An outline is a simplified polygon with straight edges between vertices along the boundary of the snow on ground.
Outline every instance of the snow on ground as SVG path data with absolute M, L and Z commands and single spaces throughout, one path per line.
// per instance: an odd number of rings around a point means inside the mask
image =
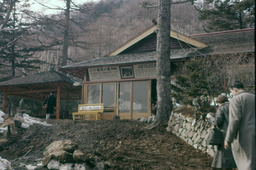
M 6 114 L 0 110 L 0 123 L 3 123 L 4 122 L 4 118 L 2 117 Z
M 23 114 L 23 117 L 24 121 L 21 126 L 23 127 L 21 128 L 28 128 L 30 125 L 35 124 L 40 124 L 46 126 L 51 126 L 51 124 L 47 124 L 47 123 L 46 121 L 42 122 L 40 120 L 42 119 L 38 118 L 31 117 L 27 114 Z
M 42 122 L 42 119 L 38 118 L 31 117 L 27 114 L 23 113 L 25 114 L 21 114 L 23 115 L 19 117 L 22 117 L 24 121 L 21 126 L 23 128 L 27 128 L 32 125 L 35 124 L 40 124 L 44 126 L 51 126 L 51 124 L 49 124 L 45 121 Z M 0 124 L 3 123 L 4 123 L 4 118 L 2 117 L 6 114 L 0 110 Z M 0 133 L 2 133 L 7 130 L 7 127 L 0 127 Z
M 47 166 L 48 169 L 53 169 L 68 170 L 74 169 L 77 170 L 86 170 L 86 163 L 78 164 L 79 163 L 74 164 L 70 163 L 66 163 L 62 164 L 55 160 L 50 160 L 50 161 Z
M 12 170 L 11 164 L 8 160 L 1 158 L 1 155 L 0 158 L 0 169 L 3 170 L 8 169 Z

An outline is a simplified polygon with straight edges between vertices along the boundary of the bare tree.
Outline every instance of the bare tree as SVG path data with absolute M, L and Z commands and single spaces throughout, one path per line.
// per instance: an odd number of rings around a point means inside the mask
M 70 6 L 71 0 L 66 0 L 65 18 L 65 23 L 64 34 L 63 49 L 62 64 L 60 65 L 64 66 L 67 65 L 68 54 L 69 42 L 69 30 L 70 14 Z
M 158 7 L 158 22 L 157 43 L 157 59 L 156 64 L 157 70 L 156 68 L 157 80 L 157 108 L 156 121 L 152 124 L 148 126 L 149 130 L 161 124 L 167 123 L 168 120 L 171 112 L 170 95 L 170 85 L 169 87 L 170 81 L 170 8 L 171 4 L 169 0 L 159 0 Z

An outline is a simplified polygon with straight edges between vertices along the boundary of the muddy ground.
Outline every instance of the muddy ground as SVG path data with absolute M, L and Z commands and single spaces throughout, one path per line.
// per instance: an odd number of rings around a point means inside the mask
M 212 158 L 208 155 L 201 152 L 195 149 L 171 133 L 166 131 L 165 126 L 162 126 L 156 129 L 150 130 L 146 129 L 147 123 L 142 123 L 136 120 L 112 120 L 90 121 L 76 121 L 65 119 L 67 120 L 48 120 L 47 122 L 53 125 L 51 126 L 46 126 L 34 124 L 25 130 L 16 128 L 12 128 L 12 137 L 8 143 L 0 146 L 0 156 L 10 161 L 14 169 L 27 169 L 20 166 L 23 164 L 37 164 L 43 157 L 43 152 L 47 146 L 51 144 L 53 141 L 69 139 L 78 144 L 79 149 L 86 153 L 88 157 L 87 163 L 91 165 L 91 169 L 97 169 L 96 166 L 99 162 L 103 164 L 104 169 L 168 169 L 172 170 L 179 169 L 192 169 L 201 170 L 210 169 Z M 1 139 L 7 138 L 3 134 L 0 138 Z M 46 169 L 41 167 L 40 169 Z

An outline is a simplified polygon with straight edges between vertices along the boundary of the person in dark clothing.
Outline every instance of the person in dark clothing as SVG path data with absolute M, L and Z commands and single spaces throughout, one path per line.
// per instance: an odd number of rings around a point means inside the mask
M 45 99 L 43 103 L 43 108 L 46 109 L 46 119 L 49 119 L 51 114 L 55 113 L 54 112 L 54 106 L 56 106 L 56 97 L 52 94 L 55 92 L 50 92 L 50 96 L 49 94 Z
M 221 95 L 217 97 L 216 102 L 219 106 L 219 107 L 217 110 L 214 122 L 210 122 L 212 123 L 220 129 L 223 134 L 223 139 L 225 138 L 229 120 L 229 105 L 227 96 Z M 231 149 L 226 150 L 224 147 L 224 142 L 223 140 L 223 144 L 217 146 L 217 151 L 214 157 L 211 167 L 215 169 L 220 169 L 222 168 L 227 170 L 230 169 L 236 168 L 236 165 Z
M 153 102 L 151 108 L 152 111 L 153 121 L 155 120 L 155 117 L 157 113 L 157 101 L 154 105 Z

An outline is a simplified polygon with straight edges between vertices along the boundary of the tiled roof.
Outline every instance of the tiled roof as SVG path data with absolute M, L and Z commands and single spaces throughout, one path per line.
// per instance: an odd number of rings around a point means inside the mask
M 156 60 L 156 52 L 148 52 L 144 53 L 126 54 L 115 56 L 103 57 L 95 59 L 84 61 L 76 63 L 62 67 L 62 69 L 68 68 L 72 68 L 91 67 L 101 66 L 114 65 L 123 65 L 133 63 L 153 62 L 157 61 Z M 171 50 L 171 60 L 179 59 L 189 57 L 189 55 L 190 53 L 195 51 L 195 49 L 174 49 L 176 50 Z
M 204 43 L 208 45 L 208 47 L 202 48 L 196 48 L 190 47 L 192 48 L 171 49 L 170 60 L 176 60 L 186 58 L 192 56 L 203 56 L 219 54 L 254 52 L 255 48 L 254 41 L 254 28 L 249 28 L 251 29 L 246 29 L 226 31 L 211 33 L 207 33 L 188 36 L 191 38 Z M 148 62 L 152 62 L 156 61 L 156 52 L 137 53 L 120 55 L 103 57 L 91 60 L 85 61 L 80 62 L 65 66 L 61 68 L 63 70 L 68 69 L 72 69 L 86 67 L 91 67 L 111 65 L 118 65 L 134 63 Z
M 71 84 L 75 83 L 74 82 L 73 80 L 66 76 L 56 71 L 47 71 L 45 72 L 41 72 L 29 75 L 24 77 L 20 77 L 9 80 L 8 81 L 0 82 L 0 86 L 18 85 L 38 84 L 47 83 L 64 82 Z
M 253 28 L 248 28 L 250 29 L 245 29 L 235 30 L 225 31 L 210 33 L 193 35 L 189 36 L 192 38 L 205 43 L 210 46 L 211 51 L 208 51 L 206 55 L 221 54 L 242 53 L 247 52 L 254 52 L 255 48 L 254 40 L 255 34 L 255 29 Z

